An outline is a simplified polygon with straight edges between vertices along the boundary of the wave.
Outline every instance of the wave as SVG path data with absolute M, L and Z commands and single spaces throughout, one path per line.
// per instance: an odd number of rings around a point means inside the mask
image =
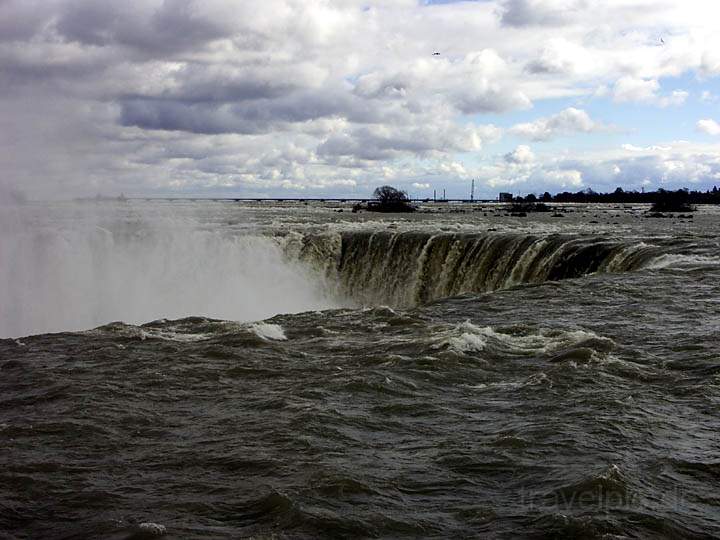
M 586 504 L 591 501 L 604 507 L 620 506 L 619 507 L 627 506 L 629 501 L 628 480 L 617 465 L 611 464 L 605 470 L 555 490 L 552 495 L 553 503 L 568 507 L 576 506 L 582 503 Z
M 173 320 L 162 319 L 138 326 L 121 322 L 115 322 L 78 333 L 89 336 L 101 336 L 110 335 L 116 338 L 115 347 L 125 348 L 118 342 L 123 339 L 132 341 L 156 340 L 189 344 L 199 342 L 214 340 L 218 338 L 242 340 L 249 345 L 275 341 L 287 341 L 285 330 L 281 325 L 265 321 L 252 323 L 227 320 L 215 320 L 202 317 L 188 317 L 183 319 Z
M 686 269 L 720 265 L 720 257 L 703 255 L 681 254 L 665 254 L 657 257 L 648 263 L 645 267 L 649 269 L 661 269 L 671 267 Z
M 522 331 L 515 329 L 511 331 L 500 331 L 489 326 L 481 327 L 468 321 L 456 325 L 436 332 L 433 336 L 433 349 L 450 350 L 456 353 L 465 354 L 482 351 L 492 355 L 544 358 L 551 362 L 570 361 L 584 361 L 605 358 L 615 347 L 615 343 L 610 339 L 585 330 L 567 330 L 543 329 L 534 332 Z
M 665 251 L 661 248 L 641 242 L 626 242 L 600 237 L 556 234 L 545 236 L 511 233 L 445 233 L 373 231 L 351 231 L 333 235 L 305 236 L 299 255 L 302 259 L 312 261 L 337 282 L 339 293 L 365 305 L 385 304 L 402 307 L 420 305 L 440 298 L 475 292 L 487 292 L 519 285 L 579 277 L 596 272 L 622 272 L 642 268 Z
M 259 337 L 266 340 L 279 341 L 287 340 L 284 330 L 281 325 L 260 322 L 262 323 L 257 323 L 251 326 L 252 331 Z
M 138 529 L 142 537 L 155 537 L 164 535 L 167 531 L 164 525 L 151 522 L 146 522 L 138 524 Z

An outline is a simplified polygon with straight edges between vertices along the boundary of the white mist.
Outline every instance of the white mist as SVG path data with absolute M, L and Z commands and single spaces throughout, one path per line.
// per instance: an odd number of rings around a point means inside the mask
M 332 301 L 325 297 L 320 279 L 299 263 L 288 261 L 277 243 L 271 238 L 227 224 L 228 211 L 237 221 L 239 209 L 212 208 L 219 214 L 207 220 L 207 209 L 188 211 L 188 205 L 168 206 L 147 204 L 87 203 L 0 207 L 0 337 L 12 337 L 49 332 L 86 329 L 117 320 L 137 324 L 161 318 L 200 316 L 243 321 L 259 320 L 277 314 L 335 307 Z

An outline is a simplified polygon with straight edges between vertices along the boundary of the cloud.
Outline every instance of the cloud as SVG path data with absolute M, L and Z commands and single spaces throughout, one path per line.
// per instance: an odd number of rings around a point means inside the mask
M 701 132 L 710 135 L 716 136 L 720 135 L 720 123 L 712 119 L 700 119 L 696 125 L 696 129 Z
M 4 42 L 17 41 L 23 41 L 31 38 L 38 31 L 48 18 L 46 2 L 39 0 L 28 0 L 21 2 L 12 2 L 5 0 L 0 3 L 0 41 Z
M 342 117 L 354 122 L 365 123 L 387 121 L 392 123 L 394 114 L 390 108 L 365 103 L 348 95 L 319 90 L 297 92 L 276 98 L 262 98 L 243 100 L 235 102 L 193 101 L 184 99 L 163 99 L 135 97 L 120 98 L 121 109 L 120 122 L 124 125 L 156 130 L 184 131 L 201 134 L 237 133 L 242 134 L 266 133 L 275 129 L 284 130 L 289 129 L 289 125 L 327 118 Z
M 648 102 L 656 99 L 659 88 L 659 83 L 655 80 L 647 80 L 626 76 L 621 78 L 615 83 L 614 92 L 614 97 L 615 101 L 620 102 L 634 101 L 639 102 L 643 101 Z
M 443 178 L 443 182 L 456 183 L 464 188 L 468 178 L 476 178 L 476 187 L 487 195 L 493 195 L 498 188 L 511 188 L 516 193 L 542 193 L 546 191 L 576 191 L 587 188 L 605 192 L 612 191 L 619 186 L 629 190 L 642 188 L 655 189 L 659 187 L 674 189 L 685 187 L 705 189 L 720 182 L 720 145 L 697 145 L 686 142 L 674 142 L 663 146 L 633 147 L 617 148 L 610 152 L 588 152 L 571 156 L 564 156 L 535 154 L 533 159 L 519 163 L 509 155 L 498 155 L 493 161 L 474 167 L 466 167 L 462 174 L 454 174 L 447 170 L 425 171 L 428 176 L 432 174 Z
M 701 55 L 701 59 L 699 69 L 700 74 L 705 77 L 714 77 L 720 75 L 720 53 L 718 49 L 720 45 L 720 40 L 715 36 L 708 41 L 706 48 Z
M 591 69 L 592 61 L 591 54 L 583 47 L 567 39 L 561 37 L 548 40 L 543 46 L 538 56 L 529 62 L 525 67 L 526 71 L 533 74 L 558 75 L 571 75 L 583 72 Z
M 124 47 L 142 55 L 175 54 L 206 47 L 212 42 L 232 36 L 236 29 L 234 23 L 243 10 L 241 6 L 235 14 L 221 3 L 213 1 L 206 4 L 191 0 L 165 0 L 161 2 L 132 0 L 122 4 L 76 0 L 60 2 L 61 9 L 54 28 L 62 39 L 84 45 L 105 47 L 112 46 Z
M 617 80 L 614 89 L 614 100 L 619 103 L 626 102 L 637 102 L 651 104 L 661 107 L 674 106 L 678 106 L 684 104 L 689 95 L 687 91 L 681 90 L 674 90 L 668 95 L 659 95 L 660 86 L 657 80 L 651 79 L 648 80 L 626 76 Z
M 520 145 L 512 152 L 508 153 L 504 155 L 504 159 L 507 163 L 516 164 L 524 164 L 531 163 L 535 160 L 535 156 L 529 146 L 524 145 Z
M 661 97 L 658 103 L 661 107 L 672 106 L 678 106 L 683 105 L 686 101 L 689 95 L 688 91 L 682 90 L 673 90 L 669 96 Z
M 369 99 L 402 100 L 417 110 L 428 110 L 438 105 L 438 98 L 444 106 L 449 106 L 464 114 L 503 112 L 515 109 L 525 109 L 531 106 L 531 100 L 522 91 L 512 87 L 508 80 L 512 74 L 511 66 L 493 48 L 470 51 L 457 59 L 419 59 L 400 69 L 372 71 L 359 77 L 353 90 L 356 95 Z
M 681 141 L 660 145 L 652 145 L 645 147 L 626 145 L 608 152 L 586 152 L 570 155 L 535 154 L 533 159 L 520 163 L 509 154 L 498 156 L 493 162 L 467 171 L 470 176 L 480 180 L 488 194 L 501 187 L 507 188 L 511 186 L 515 193 L 539 193 L 562 190 L 575 191 L 586 188 L 604 192 L 612 191 L 619 186 L 629 190 L 645 188 L 654 189 L 658 188 L 675 189 L 686 187 L 693 189 L 704 189 L 720 183 L 720 144 L 706 144 L 702 145 Z
M 606 127 L 592 120 L 586 112 L 582 110 L 570 107 L 553 116 L 545 118 L 539 118 L 533 122 L 517 124 L 510 129 L 508 133 L 536 141 L 545 141 L 559 136 L 568 135 L 576 133 L 591 133 L 606 130 Z
M 565 24 L 571 21 L 576 12 L 587 5 L 583 0 L 506 0 L 501 6 L 501 21 L 503 25 L 519 27 L 535 25 L 544 26 L 556 26 Z
M 516 109 L 526 109 L 531 106 L 531 102 L 527 96 L 520 91 L 512 90 L 508 90 L 488 82 L 482 82 L 476 87 L 468 91 L 458 93 L 455 104 L 460 111 L 465 114 L 471 114 L 495 112 L 504 112 Z
M 624 150 L 628 152 L 666 152 L 671 150 L 671 146 L 667 146 L 653 145 L 645 147 L 641 147 L 630 144 L 624 144 L 620 147 Z
M 325 140 L 318 148 L 318 154 L 325 157 L 338 156 L 353 157 L 362 160 L 374 161 L 391 159 L 405 155 L 427 156 L 436 153 L 479 151 L 482 147 L 483 139 L 495 139 L 499 130 L 493 126 L 459 126 L 451 123 L 439 124 L 430 122 L 426 124 L 403 127 L 396 126 L 368 125 L 334 133 Z
M 540 173 L 546 181 L 553 185 L 557 185 L 561 188 L 578 188 L 583 186 L 583 176 L 582 171 L 571 169 L 569 170 L 556 170 L 544 171 Z
M 98 193 L 212 192 L 253 193 L 310 189 L 335 193 L 370 189 L 379 178 L 408 186 L 438 177 L 464 180 L 472 176 L 527 186 L 575 181 L 566 173 L 543 174 L 539 171 L 580 170 L 583 183 L 600 182 L 601 173 L 614 181 L 635 182 L 626 169 L 628 159 L 653 161 L 647 150 L 625 151 L 624 161 L 596 168 L 564 163 L 564 155 L 548 156 L 518 147 L 510 152 L 492 147 L 504 134 L 496 125 L 512 124 L 504 115 L 563 100 L 562 112 L 510 128 L 509 133 L 535 141 L 614 129 L 587 115 L 591 99 L 598 108 L 639 104 L 683 107 L 688 92 L 667 87 L 669 77 L 711 78 L 720 74 L 720 47 L 714 22 L 720 14 L 720 6 L 700 0 L 677 2 L 642 0 L 494 0 L 426 5 L 412 0 L 244 0 L 128 0 L 122 3 L 87 0 L 0 0 L 0 183 L 38 197 L 88 195 Z M 708 183 L 716 171 L 710 157 L 699 167 L 697 156 L 682 153 L 666 164 L 642 169 L 643 174 L 671 178 L 679 170 Z M 653 136 L 647 125 L 632 126 L 633 115 L 623 116 L 623 127 Z M 618 149 L 597 147 L 595 151 L 609 159 Z M 658 47 L 658 33 L 666 43 Z

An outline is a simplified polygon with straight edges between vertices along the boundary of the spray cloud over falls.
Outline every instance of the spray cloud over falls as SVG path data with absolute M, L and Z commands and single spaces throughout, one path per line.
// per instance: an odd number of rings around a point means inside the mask
M 296 312 L 333 307 L 333 303 L 323 295 L 321 283 L 301 264 L 288 261 L 281 247 L 270 237 L 203 224 L 193 216 L 146 212 L 109 203 L 100 205 L 73 205 L 55 214 L 46 207 L 4 207 L 0 240 L 0 297 L 3 303 L 0 318 L 0 336 L 17 336 L 46 332 L 85 329 L 118 320 L 140 324 L 158 318 L 177 318 L 195 315 L 242 321 L 258 320 L 280 313 Z

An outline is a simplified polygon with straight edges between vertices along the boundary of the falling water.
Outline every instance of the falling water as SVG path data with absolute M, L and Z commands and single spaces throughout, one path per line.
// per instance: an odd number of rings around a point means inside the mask
M 261 319 L 272 315 L 332 307 L 333 303 L 323 293 L 320 281 L 300 263 L 289 261 L 280 246 L 270 237 L 203 223 L 199 216 L 181 212 L 154 213 L 136 208 L 129 212 L 123 205 L 106 204 L 104 209 L 78 205 L 60 215 L 72 215 L 68 219 L 40 215 L 31 208 L 16 208 L 4 215 L 0 240 L 0 298 L 4 299 L 0 316 L 0 336 L 16 336 L 36 333 L 85 329 L 118 320 L 133 323 L 141 323 L 160 318 L 176 318 L 194 315 L 244 321 Z

